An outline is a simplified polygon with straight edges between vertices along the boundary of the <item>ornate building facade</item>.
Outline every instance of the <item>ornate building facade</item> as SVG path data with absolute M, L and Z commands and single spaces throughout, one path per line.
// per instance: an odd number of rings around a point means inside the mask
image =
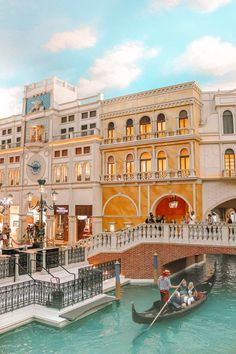
M 214 211 L 222 220 L 235 211 L 233 199 L 235 180 L 235 118 L 236 92 L 203 92 L 194 81 L 105 100 L 99 95 L 83 99 L 78 98 L 77 88 L 55 77 L 25 86 L 22 115 L 0 119 L 0 168 L 1 198 L 5 198 L 9 192 L 13 197 L 13 205 L 4 214 L 0 215 L 0 224 L 9 223 L 15 240 L 21 240 L 28 225 L 33 225 L 39 218 L 36 206 L 39 199 L 38 179 L 46 179 L 45 201 L 50 205 L 50 193 L 54 190 L 59 194 L 53 210 L 47 210 L 44 215 L 47 237 L 58 243 L 74 244 L 81 238 L 107 230 L 117 230 L 144 222 L 150 211 L 155 216 L 164 217 L 166 222 L 181 222 L 187 213 L 194 211 L 197 220 L 202 221 L 210 211 Z M 33 196 L 30 204 L 27 198 L 30 192 Z

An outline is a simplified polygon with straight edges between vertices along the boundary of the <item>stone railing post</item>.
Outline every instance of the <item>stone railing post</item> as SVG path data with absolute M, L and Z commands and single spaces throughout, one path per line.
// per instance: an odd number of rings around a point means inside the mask
M 19 278 L 19 254 L 16 254 L 15 257 L 15 268 L 14 281 L 17 281 Z
M 68 247 L 64 247 L 63 250 L 65 253 L 65 266 L 68 266 Z
M 169 242 L 169 238 L 170 234 L 169 236 L 170 232 L 169 225 L 170 224 L 164 223 L 164 227 L 163 230 L 164 228 L 163 237 L 163 242 L 167 242 L 167 243 Z
M 224 224 L 223 223 L 221 227 L 222 231 L 222 243 L 224 246 L 228 246 L 229 244 L 229 230 L 228 225 Z
M 31 253 L 30 256 L 30 274 L 35 273 L 36 271 L 36 253 Z
M 189 231 L 189 226 L 185 224 L 181 226 L 183 227 L 182 230 L 183 239 L 182 239 L 184 243 L 189 243 L 189 239 L 188 235 Z

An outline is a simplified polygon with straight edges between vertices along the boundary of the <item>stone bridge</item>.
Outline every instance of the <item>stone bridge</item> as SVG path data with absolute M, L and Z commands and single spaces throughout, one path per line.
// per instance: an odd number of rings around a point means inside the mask
M 204 254 L 229 254 L 236 255 L 236 225 L 232 224 L 229 225 L 220 223 L 211 225 L 207 225 L 203 223 L 199 223 L 192 225 L 156 224 L 142 224 L 135 227 L 112 233 L 107 231 L 79 242 L 86 247 L 89 262 L 94 264 L 120 258 L 122 263 L 122 272 L 126 277 L 136 279 L 149 279 L 153 277 L 153 254 L 158 253 L 158 271 L 161 272 L 162 268 L 167 266 L 174 271 L 180 270 L 193 263 L 201 261 Z

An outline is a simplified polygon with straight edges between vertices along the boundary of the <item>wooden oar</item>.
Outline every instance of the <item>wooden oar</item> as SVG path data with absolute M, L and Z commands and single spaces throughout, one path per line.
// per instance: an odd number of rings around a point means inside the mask
M 170 301 L 173 296 L 174 296 L 175 292 L 179 288 L 181 284 L 184 279 L 183 278 L 173 293 L 168 300 L 161 309 L 157 315 L 147 329 L 147 330 L 151 328 L 152 326 L 156 321 L 160 315 L 166 307 Z

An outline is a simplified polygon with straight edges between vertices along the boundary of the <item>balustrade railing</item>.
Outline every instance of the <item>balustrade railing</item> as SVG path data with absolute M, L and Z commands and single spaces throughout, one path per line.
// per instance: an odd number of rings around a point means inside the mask
M 69 264 L 73 263 L 84 262 L 85 260 L 85 249 L 82 247 L 73 247 L 68 249 L 68 262 Z
M 196 175 L 195 170 L 191 169 L 187 169 L 183 170 L 179 170 L 157 171 L 148 172 L 128 173 L 120 174 L 114 175 L 116 174 L 111 174 L 103 175 L 101 179 L 103 183 L 104 182 L 113 182 L 134 181 L 165 180 L 174 179 L 187 178 L 191 178 L 196 177 Z
M 9 256 L 5 256 L 0 258 L 0 279 L 1 279 L 14 276 L 15 272 L 15 258 Z
M 163 223 L 152 223 L 150 224 L 141 224 L 137 226 L 125 229 L 121 231 L 113 232 L 105 232 L 92 236 L 86 240 L 80 241 L 79 245 L 87 248 L 89 257 L 95 254 L 105 252 L 122 252 L 141 243 L 160 243 L 198 245 L 232 247 L 236 247 L 236 224 L 214 223 L 211 225 L 204 223 L 187 224 Z

